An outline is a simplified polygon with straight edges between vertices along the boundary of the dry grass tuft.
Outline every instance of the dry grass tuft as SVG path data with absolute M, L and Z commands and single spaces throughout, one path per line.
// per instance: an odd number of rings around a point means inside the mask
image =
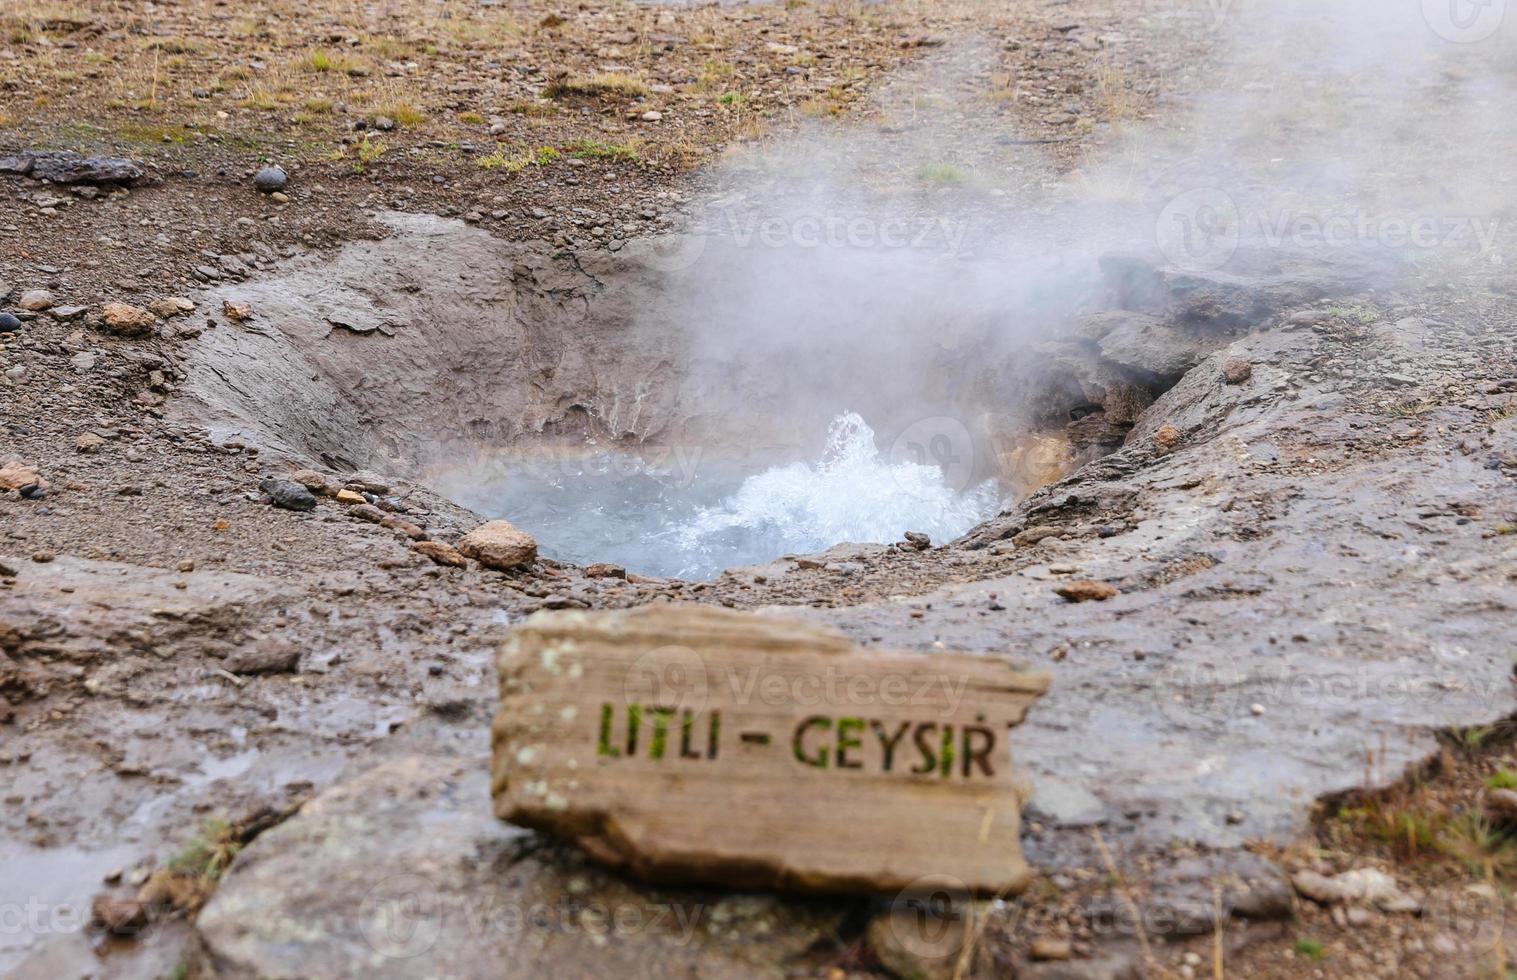
M 630 75 L 612 72 L 585 76 L 571 76 L 551 83 L 544 91 L 550 99 L 573 95 L 592 97 L 615 96 L 629 98 L 645 97 L 652 93 L 647 84 L 640 79 Z

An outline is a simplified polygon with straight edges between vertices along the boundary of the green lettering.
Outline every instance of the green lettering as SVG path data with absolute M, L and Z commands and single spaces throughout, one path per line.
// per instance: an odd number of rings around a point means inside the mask
M 799 724 L 795 730 L 793 737 L 793 752 L 796 759 L 804 764 L 820 769 L 827 769 L 827 752 L 825 746 L 819 748 L 813 756 L 808 757 L 804 750 L 804 738 L 807 731 L 814 727 L 819 727 L 825 730 L 831 728 L 831 719 L 824 716 L 812 716 Z

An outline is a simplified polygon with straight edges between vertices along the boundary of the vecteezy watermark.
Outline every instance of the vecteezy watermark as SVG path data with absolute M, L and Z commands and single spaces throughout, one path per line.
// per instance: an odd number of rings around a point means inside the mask
M 23 902 L 0 902 L 0 937 L 37 936 L 79 932 L 87 924 L 89 917 L 80 907 L 67 903 L 49 903 L 34 896 Z
M 955 492 L 963 492 L 971 486 L 976 472 L 976 454 L 974 440 L 969 430 L 960 419 L 947 416 L 938 416 L 919 420 L 902 431 L 892 443 L 886 460 L 893 467 L 905 464 L 939 467 L 942 474 L 942 485 Z M 917 485 L 898 481 L 907 493 L 918 493 Z
M 773 212 L 727 205 L 710 208 L 696 227 L 681 233 L 672 233 L 630 245 L 628 255 L 659 271 L 673 273 L 691 269 L 719 242 L 740 249 L 798 250 L 804 252 L 826 249 L 846 249 L 860 252 L 902 250 L 953 257 L 963 253 L 971 222 L 948 214 L 909 215 L 849 213 L 837 210 Z
M 1379 214 L 1366 211 L 1322 212 L 1241 208 L 1229 194 L 1217 188 L 1200 188 L 1175 196 L 1161 211 L 1155 225 L 1156 243 L 1172 265 L 1191 272 L 1213 271 L 1226 265 L 1245 241 L 1271 248 L 1318 249 L 1378 248 L 1392 250 L 1466 249 L 1499 262 L 1497 243 L 1500 219 L 1455 215 L 1405 214 Z
M 1511 682 L 1502 671 L 1479 672 L 1463 668 L 1457 671 L 1406 673 L 1392 672 L 1383 665 L 1367 664 L 1358 668 L 1312 669 L 1302 665 L 1254 665 L 1244 671 L 1236 660 L 1176 660 L 1161 666 L 1155 689 L 1157 707 L 1169 720 L 1181 723 L 1229 724 L 1242 717 L 1271 715 L 1278 709 L 1324 711 L 1332 709 L 1355 710 L 1369 704 L 1391 708 L 1423 709 L 1438 703 L 1466 700 L 1478 702 L 1494 701 L 1511 688 Z
M 715 694 L 726 704 L 850 709 L 876 707 L 930 706 L 949 714 L 957 713 L 971 680 L 948 672 L 914 669 L 861 673 L 834 666 L 797 670 L 761 663 L 742 665 L 708 665 L 696 650 L 679 646 L 665 646 L 644 653 L 629 668 L 624 680 L 624 696 L 628 705 L 655 705 L 674 714 L 702 711 Z
M 1454 43 L 1471 44 L 1487 40 L 1500 30 L 1505 19 L 1507 0 L 1420 0 L 1423 19 L 1438 37 Z
M 704 904 L 639 901 L 606 902 L 569 895 L 555 901 L 521 902 L 487 892 L 466 895 L 441 892 L 432 880 L 420 874 L 399 874 L 384 878 L 366 892 L 357 913 L 357 928 L 365 943 L 378 955 L 392 959 L 410 959 L 428 953 L 444 934 L 478 941 L 496 937 L 516 942 L 529 933 L 577 933 L 604 938 L 654 934 L 672 945 L 686 946 L 692 940 L 708 910 Z M 346 931 L 348 922 L 332 922 L 333 932 Z

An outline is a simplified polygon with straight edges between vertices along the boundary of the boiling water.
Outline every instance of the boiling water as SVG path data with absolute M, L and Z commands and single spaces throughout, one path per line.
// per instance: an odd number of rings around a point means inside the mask
M 834 418 L 820 460 L 776 466 L 752 475 L 720 471 L 695 457 L 674 455 L 654 465 L 629 455 L 605 454 L 571 463 L 497 459 L 486 469 L 450 473 L 435 481 L 441 492 L 487 516 L 507 519 L 536 537 L 543 554 L 578 563 L 610 561 L 642 574 L 706 578 L 730 566 L 767 562 L 783 554 L 817 552 L 841 542 L 891 542 L 908 530 L 927 532 L 936 542 L 953 538 L 996 511 L 996 488 L 988 482 L 961 492 L 947 483 L 939 466 L 888 460 L 876 447 L 874 433 L 857 413 Z

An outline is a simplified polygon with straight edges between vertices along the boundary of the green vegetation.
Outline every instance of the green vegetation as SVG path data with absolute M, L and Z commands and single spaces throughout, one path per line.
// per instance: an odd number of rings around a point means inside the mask
M 636 163 L 643 162 L 639 151 L 640 141 L 630 141 L 626 143 L 612 143 L 589 139 L 579 139 L 564 147 L 564 151 L 567 155 L 583 159 L 594 159 L 617 160 Z
M 504 147 L 498 147 L 495 153 L 475 158 L 475 166 L 489 170 L 499 169 L 512 174 L 518 173 L 529 166 L 543 166 L 550 163 L 561 155 L 558 150 L 550 146 L 541 146 L 536 148 L 508 154 Z
M 585 76 L 571 76 L 551 83 L 545 90 L 545 94 L 552 99 L 572 95 L 592 97 L 615 96 L 630 98 L 645 97 L 651 93 L 645 82 L 631 75 L 611 72 Z
M 1326 945 L 1318 939 L 1304 937 L 1297 940 L 1294 946 L 1294 951 L 1299 955 L 1305 956 L 1314 961 L 1319 961 L 1326 955 Z

